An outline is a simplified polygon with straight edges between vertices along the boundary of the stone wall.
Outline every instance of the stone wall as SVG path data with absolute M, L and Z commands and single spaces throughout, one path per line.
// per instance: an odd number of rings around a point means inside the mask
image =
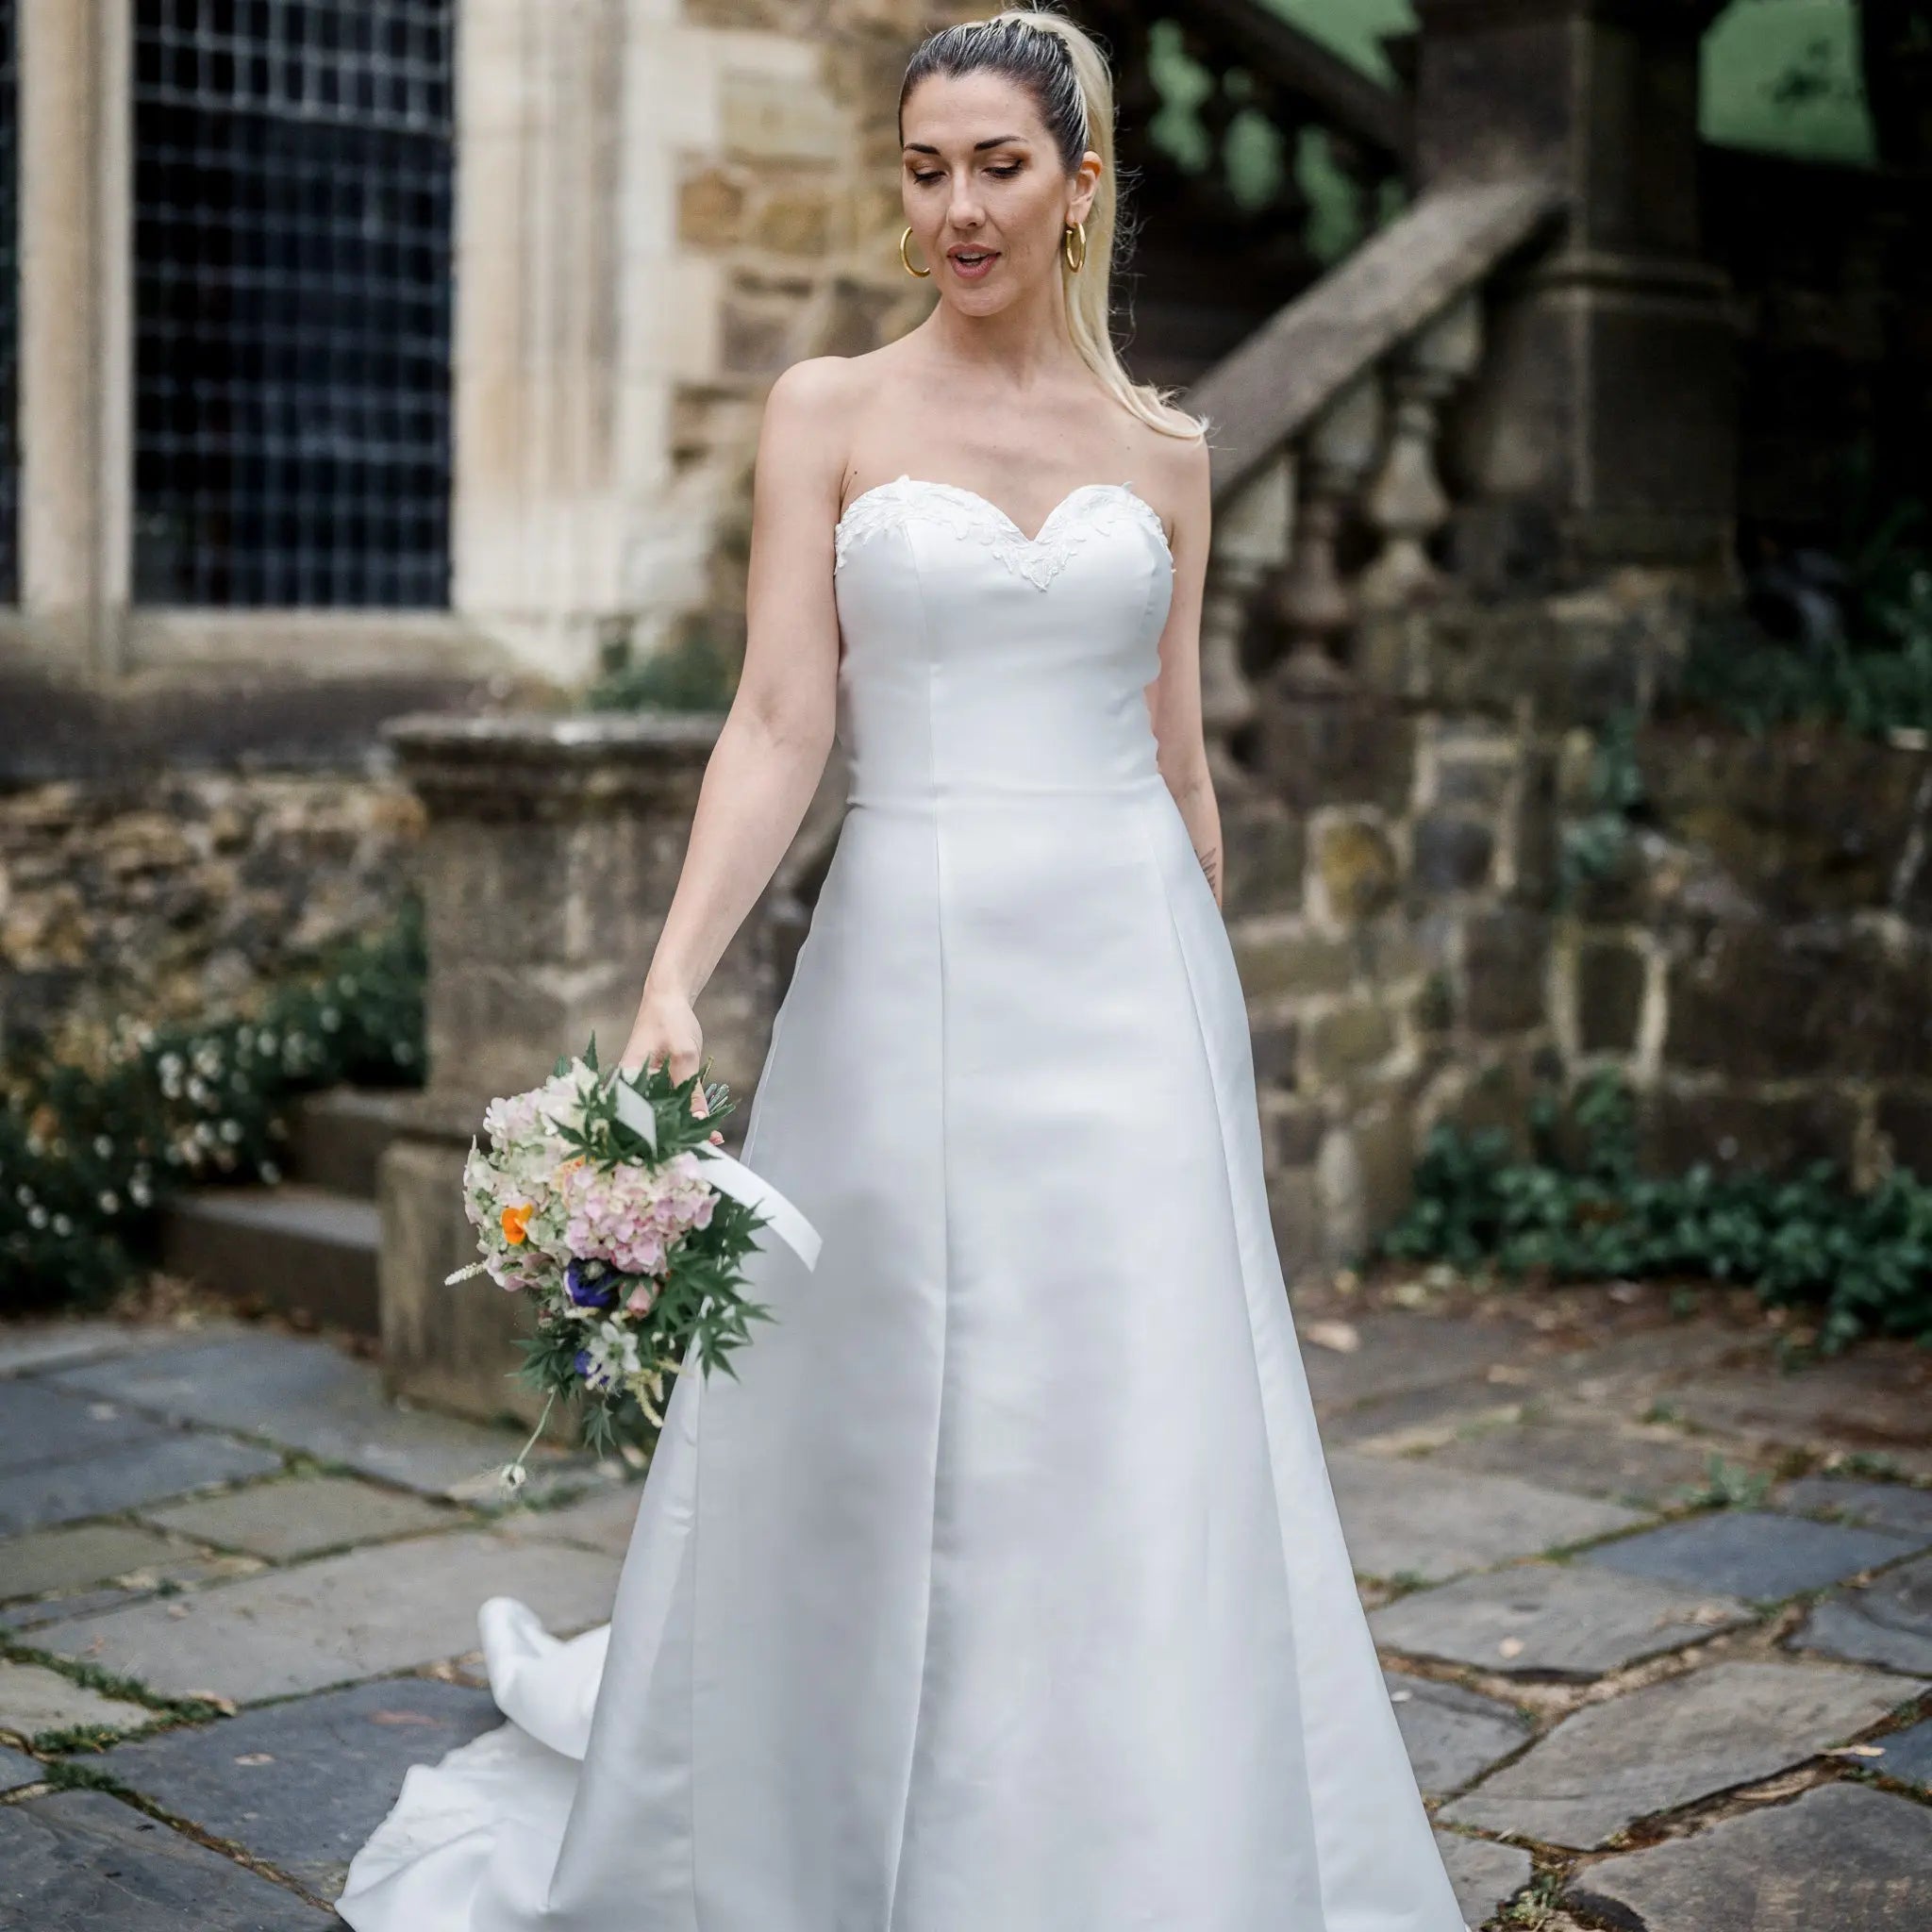
M 259 988 L 341 937 L 379 931 L 392 917 L 410 881 L 423 816 L 412 795 L 376 771 L 248 773 L 176 770 L 43 783 L 0 791 L 0 1048 L 108 1021 L 120 1014 L 183 1017 L 248 1000 Z
M 1574 1053 L 1626 1066 L 1644 1088 L 1643 1150 L 1657 1165 L 1780 1168 L 1828 1156 L 1867 1184 L 1895 1162 L 1932 1176 L 1932 761 L 1924 750 L 1799 728 L 1756 741 L 1687 724 L 1660 724 L 1641 735 L 1637 749 L 1649 808 L 1614 870 L 1584 886 L 1564 935 L 1556 985 L 1558 1022 Z
M 1502 1127 L 1524 1149 L 1532 1093 L 1610 1068 L 1637 1092 L 1641 1158 L 1652 1169 L 1776 1170 L 1828 1155 L 1867 1185 L 1893 1162 L 1932 1174 L 1932 759 L 1925 751 L 1813 729 L 1761 740 L 1652 711 L 1680 655 L 1690 612 L 1676 599 L 1628 578 L 1584 595 L 1509 607 L 1459 606 L 1372 623 L 1361 641 L 1356 694 L 1307 696 L 1265 687 L 1236 773 L 1222 788 L 1230 931 L 1249 1004 L 1277 1232 L 1290 1269 L 1335 1265 L 1391 1222 L 1408 1199 L 1413 1159 L 1437 1121 Z M 1591 785 L 1602 724 L 1626 706 L 1648 717 L 1633 739 L 1641 798 L 1605 828 Z M 1573 834 L 1595 821 L 1597 865 L 1565 863 Z

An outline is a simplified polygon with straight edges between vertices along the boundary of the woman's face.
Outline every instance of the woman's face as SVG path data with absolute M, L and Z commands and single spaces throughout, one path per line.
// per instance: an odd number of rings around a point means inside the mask
M 972 313 L 994 313 L 1060 272 L 1058 257 L 1065 229 L 1089 212 L 1103 164 L 1090 149 L 1073 176 L 1066 175 L 1030 92 L 1002 76 L 983 71 L 962 76 L 929 75 L 918 82 L 904 107 L 903 204 L 914 236 L 908 252 L 916 262 L 922 251 L 942 298 Z

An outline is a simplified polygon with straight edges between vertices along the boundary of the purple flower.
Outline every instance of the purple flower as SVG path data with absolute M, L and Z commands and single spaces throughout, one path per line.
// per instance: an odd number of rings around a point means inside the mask
M 574 1258 L 565 1270 L 565 1285 L 570 1301 L 577 1307 L 604 1309 L 614 1306 L 617 1299 L 617 1288 L 610 1279 L 611 1271 L 602 1259 Z

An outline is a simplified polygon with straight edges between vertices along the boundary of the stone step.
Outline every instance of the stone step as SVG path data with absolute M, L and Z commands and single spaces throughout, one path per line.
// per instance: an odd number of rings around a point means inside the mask
M 365 1201 L 374 1201 L 377 1194 L 377 1165 L 394 1131 L 409 1094 L 373 1089 L 341 1087 L 303 1097 L 290 1115 L 291 1139 L 288 1164 L 291 1174 L 301 1181 Z
M 273 1187 L 211 1187 L 182 1191 L 165 1203 L 162 1224 L 162 1266 L 224 1295 L 258 1300 L 273 1309 L 308 1315 L 319 1323 L 372 1336 L 379 1333 L 377 1265 L 380 1234 L 378 1211 L 375 1202 L 305 1182 L 288 1182 Z

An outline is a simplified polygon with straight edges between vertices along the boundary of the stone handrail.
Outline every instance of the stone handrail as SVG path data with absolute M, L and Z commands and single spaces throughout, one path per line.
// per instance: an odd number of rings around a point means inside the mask
M 1482 284 L 1564 207 L 1562 190 L 1545 179 L 1504 180 L 1432 190 L 1205 375 L 1184 396 L 1187 408 L 1208 418 L 1217 530 L 1202 634 L 1204 704 L 1210 732 L 1221 738 L 1250 717 L 1254 703 L 1241 666 L 1241 641 L 1256 603 L 1265 595 L 1285 650 L 1279 675 L 1307 689 L 1345 683 L 1335 652 L 1362 610 L 1412 602 L 1440 588 L 1441 575 L 1426 547 L 1450 512 L 1436 469 L 1438 411 L 1482 360 Z M 1357 571 L 1344 571 L 1341 537 L 1354 515 L 1367 525 L 1373 554 Z

